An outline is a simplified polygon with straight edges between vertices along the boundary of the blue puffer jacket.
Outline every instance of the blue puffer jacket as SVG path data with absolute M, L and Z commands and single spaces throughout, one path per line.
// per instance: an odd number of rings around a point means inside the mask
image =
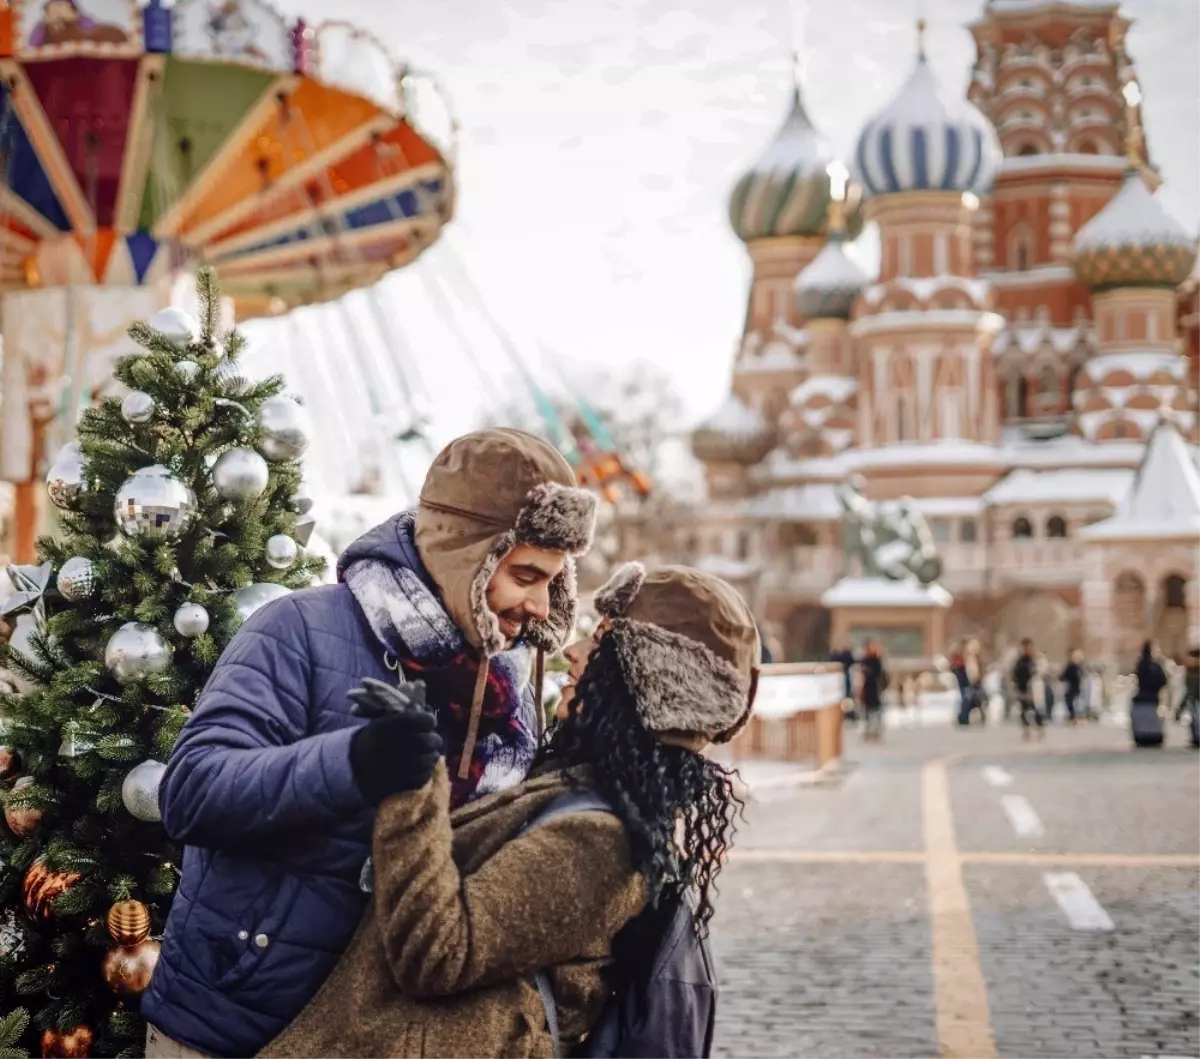
M 240 630 L 219 662 L 168 763 L 159 794 L 164 824 L 173 839 L 186 844 L 181 881 L 168 921 L 160 960 L 142 1005 L 143 1016 L 169 1036 L 209 1056 L 251 1056 L 273 1039 L 313 997 L 351 940 L 366 906 L 358 877 L 369 852 L 373 814 L 354 782 L 349 764 L 349 739 L 360 721 L 350 715 L 347 693 L 366 677 L 395 680 L 384 665 L 383 652 L 346 585 L 306 589 L 262 608 Z M 370 555 L 424 573 L 413 547 L 400 539 L 389 521 L 353 545 L 342 562 Z

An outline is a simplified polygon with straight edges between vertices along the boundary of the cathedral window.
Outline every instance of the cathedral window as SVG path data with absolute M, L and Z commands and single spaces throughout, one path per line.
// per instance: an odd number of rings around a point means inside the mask
M 1036 144 L 1029 142 L 1025 142 L 1019 149 L 1017 153 L 1020 156 L 1034 156 L 1039 153 Z
M 1067 524 L 1064 518 L 1056 515 L 1049 518 L 1046 525 L 1046 537 L 1051 538 L 1062 539 L 1068 536 Z
M 1178 575 L 1170 575 L 1163 580 L 1163 593 L 1165 607 L 1172 609 L 1186 609 L 1186 580 Z
M 1061 395 L 1058 377 L 1053 368 L 1047 366 L 1041 372 L 1038 379 L 1037 410 L 1041 414 L 1053 414 L 1059 411 L 1061 402 Z
M 1023 516 L 1015 519 L 1012 525 L 1012 536 L 1014 540 L 1025 540 L 1033 538 L 1033 529 L 1031 521 Z
M 977 522 L 973 519 L 965 519 L 961 521 L 959 528 L 959 539 L 961 543 L 975 543 L 977 540 Z

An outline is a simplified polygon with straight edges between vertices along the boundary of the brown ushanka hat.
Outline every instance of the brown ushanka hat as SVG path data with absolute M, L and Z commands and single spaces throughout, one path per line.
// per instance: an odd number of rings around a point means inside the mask
M 747 604 L 733 587 L 714 575 L 679 565 L 649 570 L 636 561 L 620 567 L 594 597 L 595 610 L 612 624 L 605 636 L 614 637 L 624 674 L 646 729 L 659 734 L 701 735 L 715 742 L 728 742 L 748 720 L 757 686 L 761 649 L 756 625 Z

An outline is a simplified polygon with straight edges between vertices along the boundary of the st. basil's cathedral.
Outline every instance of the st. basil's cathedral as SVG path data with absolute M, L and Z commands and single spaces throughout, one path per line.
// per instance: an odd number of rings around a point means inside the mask
M 730 220 L 752 259 L 753 276 L 728 399 L 692 435 L 692 450 L 704 466 L 708 499 L 664 524 L 625 522 L 622 546 L 705 564 L 736 580 L 756 607 L 767 640 L 789 661 L 822 657 L 829 648 L 830 613 L 820 600 L 843 573 L 839 486 L 854 478 L 873 501 L 907 497 L 929 525 L 944 567 L 940 583 L 954 599 L 946 617 L 947 640 L 974 635 L 996 656 L 1030 635 L 1053 662 L 1078 645 L 1092 659 L 1125 669 L 1148 636 L 1174 656 L 1200 640 L 1200 479 L 1197 468 L 1198 288 L 1196 240 L 1158 201 L 1158 178 L 1142 133 L 1140 89 L 1125 37 L 1130 24 L 1114 2 L 991 0 L 971 30 L 977 55 L 965 101 L 942 90 L 918 42 L 914 69 L 891 101 L 864 125 L 848 168 L 831 159 L 797 89 L 777 137 L 731 191 Z M 867 221 L 878 226 L 881 266 L 873 279 L 845 251 Z

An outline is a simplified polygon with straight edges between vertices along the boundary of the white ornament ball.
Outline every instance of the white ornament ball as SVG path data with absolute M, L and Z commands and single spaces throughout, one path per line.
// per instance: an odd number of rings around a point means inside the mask
M 133 768 L 126 776 L 122 786 L 122 798 L 125 808 L 135 819 L 145 822 L 157 822 L 161 820 L 161 813 L 159 805 L 159 789 L 166 767 L 156 760 L 146 760 Z
M 169 540 L 179 537 L 192 525 L 197 515 L 197 499 L 193 490 L 171 474 L 166 466 L 154 465 L 134 472 L 119 488 L 114 502 L 114 516 L 119 530 L 128 537 L 149 536 Z
M 295 401 L 285 396 L 275 396 L 264 401 L 259 411 L 258 421 L 264 435 L 259 449 L 269 460 L 278 461 L 299 459 L 307 449 L 311 434 L 310 418 L 306 409 Z
M 90 597 L 95 589 L 94 564 L 90 558 L 76 556 L 67 560 L 59 571 L 56 583 L 59 593 L 70 602 L 79 602 Z
M 124 397 L 121 404 L 121 414 L 126 421 L 132 424 L 142 424 L 148 422 L 153 418 L 155 408 L 154 399 L 147 393 L 139 390 L 131 392 Z
M 78 442 L 69 442 L 59 451 L 49 472 L 46 480 L 48 495 L 55 506 L 61 509 L 69 509 L 86 487 L 84 476 L 84 458 Z
M 109 640 L 105 649 L 105 664 L 119 684 L 124 686 L 165 672 L 171 664 L 172 647 L 153 626 L 135 622 L 130 622 L 123 625 Z
M 290 568 L 297 560 L 299 556 L 299 546 L 296 541 L 286 534 L 277 534 L 270 537 L 266 543 L 265 556 L 269 565 L 276 569 L 283 570 Z
M 156 312 L 148 321 L 148 325 L 173 343 L 185 345 L 198 340 L 201 327 L 196 319 L 182 310 L 172 307 L 167 307 Z
M 233 448 L 222 454 L 212 468 L 214 486 L 219 496 L 227 500 L 239 500 L 252 499 L 261 495 L 267 487 L 269 478 L 269 466 L 259 453 L 247 448 Z
M 256 611 L 266 604 L 290 594 L 290 590 L 281 585 L 267 582 L 258 582 L 237 590 L 233 593 L 232 598 L 238 618 L 239 625 L 244 622 Z
M 224 360 L 213 370 L 213 379 L 218 389 L 227 396 L 235 397 L 240 396 L 247 392 L 253 385 L 253 380 L 237 361 Z
M 177 375 L 186 383 L 190 384 L 195 380 L 199 373 L 200 369 L 199 364 L 192 360 L 182 360 L 175 363 L 174 368 Z
M 205 633 L 209 627 L 210 617 L 206 609 L 198 603 L 187 603 L 180 606 L 176 611 L 173 617 L 174 627 L 179 634 L 188 638 L 195 638 Z

